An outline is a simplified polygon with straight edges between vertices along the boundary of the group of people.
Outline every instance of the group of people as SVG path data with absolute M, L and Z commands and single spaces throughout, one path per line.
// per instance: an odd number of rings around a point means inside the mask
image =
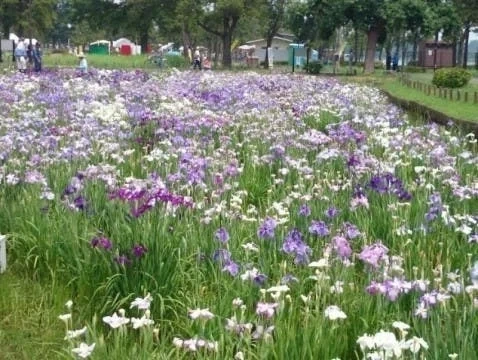
M 26 45 L 24 39 L 20 38 L 15 48 L 14 53 L 17 68 L 20 72 L 24 73 L 28 71 L 34 70 L 36 72 L 40 72 L 42 69 L 42 59 L 43 55 L 41 45 L 37 40 L 34 46 L 31 42 Z
M 188 57 L 191 63 L 192 63 L 193 69 L 197 69 L 202 70 L 200 69 L 209 70 L 211 69 L 211 64 L 209 60 L 206 56 L 202 58 L 199 50 L 197 48 L 194 53 L 194 58 L 192 55 L 192 51 L 190 46 L 188 49 Z

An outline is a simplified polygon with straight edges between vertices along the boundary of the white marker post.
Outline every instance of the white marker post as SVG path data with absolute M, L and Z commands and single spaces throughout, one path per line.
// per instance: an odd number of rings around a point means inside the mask
M 274 48 L 270 47 L 266 50 L 268 54 L 268 68 L 271 69 L 273 68 L 273 49 Z
M 4 235 L 0 235 L 0 274 L 6 271 L 7 264 L 6 253 L 6 236 Z

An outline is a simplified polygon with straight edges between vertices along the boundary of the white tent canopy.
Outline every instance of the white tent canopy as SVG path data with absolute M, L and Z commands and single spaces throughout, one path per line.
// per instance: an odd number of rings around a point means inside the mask
M 118 48 L 119 48 L 123 45 L 129 45 L 134 46 L 135 44 L 133 42 L 126 38 L 120 38 L 115 41 L 113 41 L 113 47 Z
M 18 42 L 20 38 L 16 35 L 17 34 L 11 33 L 9 35 L 9 40 L 12 40 L 16 42 L 14 43 L 18 43 Z M 25 37 L 24 42 L 26 45 L 30 44 L 30 40 L 33 45 L 35 45 L 37 42 L 37 40 L 33 38 L 31 39 L 26 38 Z
M 254 45 L 242 45 L 237 47 L 239 48 L 237 49 L 244 50 L 251 50 L 256 48 L 256 46 Z
M 171 42 L 167 44 L 160 47 L 160 50 L 164 52 L 172 51 L 174 45 L 175 44 Z

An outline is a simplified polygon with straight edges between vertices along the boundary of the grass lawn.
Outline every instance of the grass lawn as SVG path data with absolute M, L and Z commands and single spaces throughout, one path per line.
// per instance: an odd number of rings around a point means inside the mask
M 470 98 L 468 102 L 460 101 L 454 101 L 441 98 L 432 95 L 428 96 L 422 91 L 408 87 L 399 83 L 397 75 L 388 75 L 378 70 L 374 75 L 364 75 L 346 78 L 345 81 L 350 81 L 362 83 L 383 89 L 392 95 L 406 100 L 418 102 L 435 110 L 443 113 L 451 117 L 471 121 L 478 121 L 478 104 L 473 104 L 473 95 L 472 91 L 478 90 L 478 86 L 473 83 L 462 89 L 470 91 Z M 431 73 L 417 74 L 410 74 L 412 80 L 422 81 L 426 83 L 427 78 L 431 84 Z
M 415 81 L 419 81 L 426 84 L 432 84 L 433 75 L 433 71 L 430 70 L 424 73 L 406 73 L 407 76 L 410 80 Z M 478 91 L 478 72 L 471 69 L 467 69 L 474 75 L 470 81 L 467 85 L 460 89 L 460 90 L 469 91 Z
M 64 326 L 57 316 L 65 311 L 62 290 L 55 285 L 50 284 L 46 285 L 30 279 L 16 275 L 11 272 L 0 275 L 0 287 L 1 291 L 0 302 L 0 356 L 1 360 L 46 359 L 56 359 L 61 357 L 55 352 L 60 351 L 64 332 Z

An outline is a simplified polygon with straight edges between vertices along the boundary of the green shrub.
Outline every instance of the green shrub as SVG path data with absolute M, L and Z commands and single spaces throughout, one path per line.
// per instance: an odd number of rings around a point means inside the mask
M 190 66 L 189 62 L 188 61 L 185 57 L 178 55 L 167 55 L 169 54 L 165 55 L 166 63 L 167 67 L 184 68 Z
M 456 88 L 462 87 L 466 85 L 472 77 L 471 73 L 463 69 L 457 68 L 446 68 L 440 69 L 435 72 L 432 82 L 435 85 L 439 87 Z
M 374 64 L 374 68 L 377 69 L 384 69 L 385 67 L 384 63 L 380 61 L 375 61 Z M 365 64 L 362 60 L 361 62 L 357 62 L 355 66 L 363 68 L 365 65 Z
M 409 64 L 405 67 L 404 71 L 410 73 L 421 73 L 426 72 L 426 69 L 424 67 L 414 66 Z
M 304 66 L 304 68 L 308 73 L 313 74 L 319 74 L 323 66 L 320 62 L 319 62 L 313 61 L 315 62 L 310 62 Z

